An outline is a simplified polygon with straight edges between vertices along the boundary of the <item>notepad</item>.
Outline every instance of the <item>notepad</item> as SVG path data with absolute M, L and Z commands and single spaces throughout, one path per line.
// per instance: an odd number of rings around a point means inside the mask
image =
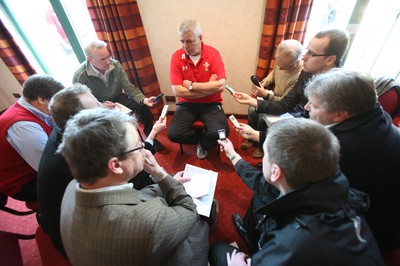
M 197 212 L 201 215 L 209 217 L 211 210 L 213 200 L 217 181 L 218 173 L 213 171 L 202 168 L 188 164 L 186 164 L 184 172 L 183 177 L 189 177 L 192 179 L 190 181 L 183 183 L 186 191 L 192 198 L 197 208 Z
M 294 116 L 288 113 L 284 113 L 284 114 L 278 116 L 274 115 L 272 115 L 262 114 L 262 117 L 264 121 L 265 121 L 269 128 L 273 123 L 274 123 L 280 120 L 289 118 L 293 118 Z

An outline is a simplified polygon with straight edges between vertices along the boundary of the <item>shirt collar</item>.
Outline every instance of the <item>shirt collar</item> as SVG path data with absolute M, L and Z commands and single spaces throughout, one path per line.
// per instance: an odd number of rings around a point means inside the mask
M 87 71 L 89 75 L 95 75 L 99 77 L 105 77 L 115 68 L 113 63 L 111 61 L 111 63 L 108 70 L 106 70 L 104 74 L 103 74 L 99 71 L 88 61 L 87 67 Z
M 53 125 L 53 123 L 50 115 L 44 113 L 35 107 L 33 106 L 24 99 L 24 97 L 20 97 L 18 101 L 18 104 L 32 113 L 36 116 L 41 120 L 43 121 L 48 125 L 52 127 Z
M 97 192 L 113 191 L 127 189 L 133 189 L 133 183 L 121 184 L 123 185 L 110 186 L 94 189 L 84 189 L 79 186 L 79 182 L 77 185 L 77 190 L 81 191 L 82 192 L 92 193 Z

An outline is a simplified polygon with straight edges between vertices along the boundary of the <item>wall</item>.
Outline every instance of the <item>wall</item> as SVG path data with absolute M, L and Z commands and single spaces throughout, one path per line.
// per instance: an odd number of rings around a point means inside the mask
M 16 99 L 12 94 L 13 93 L 17 93 L 21 95 L 22 95 L 22 87 L 12 74 L 8 69 L 4 62 L 0 58 L 0 110 L 4 110 L 5 109 L 17 100 Z
M 218 49 L 224 61 L 227 75 L 227 82 L 237 91 L 249 92 L 251 88 L 250 76 L 255 72 L 262 26 L 265 0 L 218 0 L 184 0 L 137 0 L 149 44 L 152 57 L 161 89 L 165 95 L 173 95 L 169 81 L 169 64 L 172 53 L 181 47 L 177 29 L 182 20 L 190 18 L 198 19 L 202 26 L 204 42 Z M 0 67 L 1 110 L 12 104 L 15 100 L 11 93 L 22 91 L 19 85 L 1 60 Z M 224 91 L 223 96 L 225 113 L 230 114 L 239 114 L 246 115 L 248 107 L 237 103 L 228 92 Z M 170 103 L 171 111 L 176 107 Z

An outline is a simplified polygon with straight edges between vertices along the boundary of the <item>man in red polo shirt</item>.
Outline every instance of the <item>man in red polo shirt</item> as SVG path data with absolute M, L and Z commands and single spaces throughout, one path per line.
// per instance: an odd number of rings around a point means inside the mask
M 170 80 L 173 92 L 178 98 L 177 108 L 171 122 L 168 132 L 169 139 L 174 142 L 188 144 L 198 144 L 197 149 L 197 155 L 199 159 L 204 159 L 207 155 L 207 150 L 216 145 L 219 129 L 225 129 L 227 137 L 229 133 L 229 129 L 225 113 L 222 108 L 222 100 L 221 93 L 224 89 L 226 76 L 223 61 L 218 51 L 214 48 L 203 43 L 203 37 L 199 21 L 191 19 L 182 22 L 179 27 L 178 31 L 182 45 L 182 48 L 176 51 L 172 56 L 170 66 Z M 206 130 L 199 131 L 190 127 L 194 121 L 199 119 L 206 125 Z

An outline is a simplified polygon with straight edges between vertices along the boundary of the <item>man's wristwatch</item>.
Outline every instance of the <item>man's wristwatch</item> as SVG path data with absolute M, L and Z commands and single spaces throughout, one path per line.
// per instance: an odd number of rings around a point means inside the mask
M 189 86 L 189 91 L 192 91 L 193 89 L 193 82 L 191 82 Z
M 150 175 L 150 177 L 153 181 L 153 182 L 157 183 L 159 182 L 167 176 L 169 174 L 164 170 L 165 169 L 161 167 L 159 173 L 156 175 Z

